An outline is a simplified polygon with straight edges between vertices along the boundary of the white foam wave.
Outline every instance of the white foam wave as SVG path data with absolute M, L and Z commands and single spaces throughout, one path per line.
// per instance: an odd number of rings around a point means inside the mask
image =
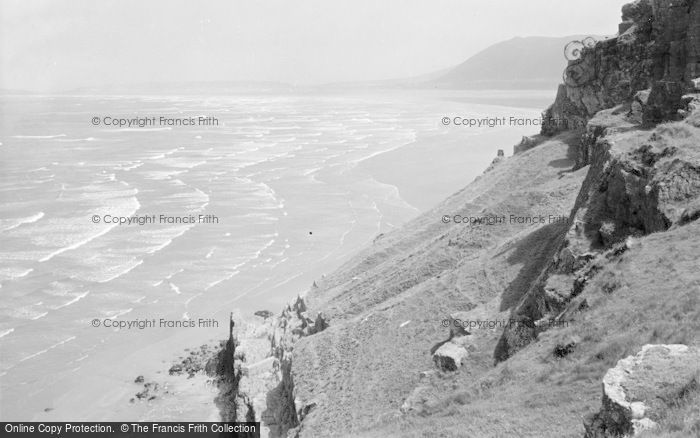
M 42 350 L 25 357 L 19 361 L 23 362 L 43 354 L 53 349 L 73 340 L 76 339 L 76 336 L 72 336 L 51 346 L 46 349 Z
M 90 291 L 87 291 L 81 294 L 76 294 L 73 299 L 72 299 L 65 303 L 55 307 L 52 307 L 53 310 L 56 310 L 65 307 L 69 306 L 77 302 L 88 295 Z
M 172 283 L 173 282 L 168 282 L 170 289 L 174 292 L 179 295 L 181 294 L 181 292 L 178 286 Z
M 48 312 L 44 312 L 37 314 L 37 315 L 30 318 L 32 320 L 37 320 L 41 318 L 42 318 L 48 314 Z
M 143 263 L 143 260 L 137 260 L 133 259 L 128 263 L 124 264 L 121 270 L 115 270 L 114 269 L 115 273 L 106 278 L 96 281 L 99 283 L 107 283 L 128 273 Z
M 50 260 L 54 257 L 68 251 L 74 250 L 106 234 L 119 224 L 112 224 L 112 225 L 105 227 L 100 231 L 94 234 L 90 235 L 71 244 L 58 249 L 37 260 L 42 263 Z M 131 216 L 140 208 L 140 204 L 135 196 L 128 199 L 132 205 L 129 211 L 124 211 L 123 216 Z M 138 193 L 139 190 L 128 191 L 133 194 Z M 87 197 L 89 200 L 89 194 L 83 194 L 83 197 Z M 113 211 L 118 212 L 115 208 Z M 129 208 L 126 205 L 125 208 Z
M 10 280 L 10 281 L 19 279 L 24 277 L 30 274 L 35 269 L 31 268 L 27 269 L 17 268 L 5 267 L 0 269 L 0 280 Z
M 231 279 L 240 273 L 240 271 L 234 271 L 224 277 L 209 283 L 207 285 L 204 289 L 205 291 L 209 290 L 219 284 L 223 282 L 227 281 Z
M 24 218 L 14 219 L 15 223 L 7 227 L 1 229 L 0 231 L 8 231 L 20 227 L 21 225 L 30 224 L 36 222 L 45 216 L 45 212 L 40 212 L 33 215 Z
M 56 135 L 16 135 L 12 136 L 12 138 L 23 139 L 50 139 L 55 138 L 66 137 L 66 134 L 58 134 Z
M 87 137 L 89 138 L 81 139 L 63 139 L 57 140 L 60 142 L 70 143 L 77 142 L 91 142 L 97 140 L 93 137 Z
M 127 308 L 129 309 L 124 309 L 116 310 L 111 313 L 109 311 L 105 312 L 101 312 L 106 315 L 106 319 L 116 319 L 120 317 L 133 311 L 133 308 Z

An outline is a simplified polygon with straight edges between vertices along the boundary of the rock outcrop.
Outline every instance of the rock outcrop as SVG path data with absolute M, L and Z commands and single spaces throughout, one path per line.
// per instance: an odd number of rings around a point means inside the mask
M 638 237 L 684 225 L 700 217 L 700 145 L 697 141 L 700 131 L 695 125 L 700 113 L 695 113 L 685 121 L 661 125 L 652 131 L 637 130 L 627 131 L 624 127 L 619 129 L 601 128 L 606 134 L 600 136 L 591 146 L 586 154 L 589 170 L 569 219 L 570 227 L 562 237 L 562 242 L 555 256 L 533 283 L 513 312 L 514 319 L 535 321 L 535 329 L 523 331 L 521 327 L 507 327 L 494 354 L 496 361 L 503 361 L 531 342 L 549 325 L 537 321 L 558 320 L 571 311 L 570 303 L 596 275 L 606 263 L 614 262 L 627 250 L 629 237 Z M 600 126 L 596 116 L 588 126 Z
M 503 361 L 527 345 L 549 326 L 546 321 L 559 320 L 572 310 L 569 305 L 606 263 L 613 262 L 625 251 L 628 237 L 639 237 L 689 223 L 700 216 L 700 129 L 700 113 L 694 103 L 699 95 L 682 93 L 695 90 L 691 77 L 698 73 L 698 57 L 694 45 L 700 37 L 697 21 L 700 3 L 684 1 L 674 2 L 640 0 L 623 8 L 626 32 L 615 39 L 603 41 L 590 48 L 584 48 L 582 58 L 572 65 L 592 70 L 590 83 L 561 85 L 556 103 L 548 111 L 551 121 L 566 121 L 562 126 L 549 124 L 543 127 L 543 133 L 555 132 L 569 125 L 586 123 L 575 149 L 576 169 L 590 166 L 569 219 L 570 228 L 561 237 L 561 243 L 555 256 L 530 286 L 513 313 L 514 319 L 534 322 L 534 328 L 528 331 L 516 326 L 506 328 L 494 354 L 495 361 Z M 641 130 L 649 124 L 669 120 L 680 121 L 658 125 L 653 131 Z M 654 97 L 655 93 L 674 94 L 673 101 Z M 668 51 L 665 57 L 659 54 Z
M 275 373 L 278 384 L 266 393 L 267 405 L 263 420 L 266 426 L 270 428 L 272 437 L 294 435 L 293 429 L 299 426 L 300 421 L 304 418 L 313 407 L 313 402 L 306 403 L 302 400 L 297 399 L 294 387 L 294 380 L 292 364 L 294 359 L 292 353 L 294 344 L 301 338 L 318 333 L 326 329 L 329 324 L 323 314 L 318 313 L 314 319 L 308 316 L 306 303 L 302 297 L 298 297 L 294 303 L 287 306 L 281 313 L 268 336 L 270 344 L 270 356 L 274 358 L 276 364 Z
M 505 159 L 504 152 L 503 150 L 499 149 L 497 155 L 492 161 L 488 168 L 486 169 L 484 173 L 491 171 L 492 169 Z
M 683 108 L 682 96 L 694 91 L 693 80 L 700 76 L 700 3 L 694 0 L 639 0 L 623 7 L 619 36 L 598 42 L 590 47 L 582 46 L 580 57 L 570 61 L 564 75 L 565 82 L 559 88 L 555 102 L 544 114 L 543 134 L 551 135 L 564 130 L 584 127 L 597 112 L 623 104 L 629 105 L 639 91 L 648 90 L 643 101 L 642 117 L 644 124 L 651 125 L 667 120 L 676 120 L 680 118 L 678 111 Z
M 444 371 L 455 371 L 462 366 L 463 361 L 467 356 L 468 353 L 466 348 L 462 345 L 456 342 L 448 341 L 437 349 L 433 355 L 433 360 L 438 368 Z
M 225 421 L 253 421 L 260 422 L 263 429 L 261 436 L 268 437 L 283 437 L 294 433 L 294 429 L 313 406 L 296 398 L 292 368 L 292 352 L 294 343 L 299 339 L 319 332 L 328 327 L 328 322 L 321 313 L 314 318 L 308 317 L 305 301 L 299 296 L 293 303 L 286 306 L 279 316 L 272 316 L 268 313 L 255 315 L 264 318 L 263 322 L 239 324 L 235 336 L 232 332 L 228 341 L 223 344 L 216 358 L 207 365 L 209 373 L 218 377 L 219 394 L 217 401 Z
M 585 422 L 586 438 L 598 438 L 628 436 L 636 436 L 642 432 L 658 428 L 657 422 L 669 404 L 676 403 L 690 391 L 700 389 L 700 349 L 676 344 L 674 345 L 645 345 L 639 353 L 618 361 L 617 365 L 606 373 L 603 379 L 602 407 L 599 412 L 588 417 Z

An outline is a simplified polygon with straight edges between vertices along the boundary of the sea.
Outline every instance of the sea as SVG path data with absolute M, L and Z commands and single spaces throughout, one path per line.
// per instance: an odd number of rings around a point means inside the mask
M 421 212 L 402 198 L 400 189 L 361 169 L 362 162 L 413 143 L 424 137 L 457 136 L 476 138 L 498 130 L 508 141 L 477 153 L 465 146 L 465 155 L 473 154 L 475 166 L 483 171 L 499 148 L 508 150 L 522 135 L 536 133 L 537 126 L 465 127 L 445 126 L 443 116 L 538 116 L 550 94 L 525 94 L 514 107 L 504 104 L 514 92 L 465 94 L 374 90 L 370 92 L 258 93 L 164 95 L 93 93 L 53 95 L 7 94 L 0 104 L 0 421 L 62 420 L 67 421 L 134 420 L 145 417 L 127 401 L 135 393 L 134 376 L 167 372 L 168 364 L 187 348 L 227 337 L 230 312 L 247 317 L 260 309 L 276 312 L 325 273 L 332 271 L 381 233 L 390 232 Z M 202 419 L 204 406 L 187 412 L 192 420 Z M 153 117 L 156 122 L 139 126 L 134 120 Z M 465 172 L 465 185 L 479 173 Z M 439 153 L 425 159 L 440 160 Z M 182 410 L 172 415 L 182 419 Z

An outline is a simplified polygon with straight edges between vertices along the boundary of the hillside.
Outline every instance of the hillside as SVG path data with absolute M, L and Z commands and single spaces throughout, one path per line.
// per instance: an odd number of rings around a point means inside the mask
M 427 86 L 450 89 L 551 89 L 561 82 L 562 72 L 567 65 L 563 49 L 570 41 L 579 40 L 585 37 L 573 35 L 564 37 L 518 37 L 492 45 L 471 57 L 442 75 L 427 82 Z
M 620 35 L 587 48 L 567 66 L 567 83 L 560 85 L 556 101 L 547 111 L 542 133 L 515 146 L 515 156 L 496 162 L 471 184 L 396 231 L 377 237 L 372 245 L 329 276 L 318 279 L 311 288 L 276 317 L 239 332 L 234 375 L 237 386 L 233 400 L 237 418 L 261 418 L 271 436 L 318 437 L 332 436 L 395 437 L 449 436 L 462 437 L 602 437 L 647 432 L 647 436 L 690 436 L 700 434 L 700 365 L 697 361 L 675 362 L 670 352 L 696 351 L 700 344 L 700 233 L 700 3 L 696 1 L 640 0 L 624 7 Z M 615 367 L 637 362 L 629 357 L 641 351 L 660 356 L 662 373 L 626 388 L 638 395 L 633 404 L 616 411 L 606 392 Z M 463 217 L 482 218 L 471 224 L 457 223 Z M 684 344 L 659 347 L 667 357 L 648 344 Z M 641 363 L 640 369 L 654 370 L 653 363 Z

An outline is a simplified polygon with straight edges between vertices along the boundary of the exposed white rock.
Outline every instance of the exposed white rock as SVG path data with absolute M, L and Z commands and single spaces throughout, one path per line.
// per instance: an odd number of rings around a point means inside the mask
M 659 416 L 664 411 L 663 400 L 674 399 L 693 383 L 700 372 L 700 349 L 680 344 L 664 345 L 644 345 L 638 354 L 619 360 L 615 367 L 608 370 L 603 379 L 603 394 L 601 411 L 585 420 L 586 438 L 595 438 L 611 436 L 636 436 L 645 431 L 651 430 L 659 426 L 650 418 Z
M 450 341 L 445 343 L 437 349 L 433 355 L 433 359 L 437 367 L 444 371 L 455 371 L 462 366 L 463 360 L 467 357 L 468 353 L 467 349 L 462 346 Z

